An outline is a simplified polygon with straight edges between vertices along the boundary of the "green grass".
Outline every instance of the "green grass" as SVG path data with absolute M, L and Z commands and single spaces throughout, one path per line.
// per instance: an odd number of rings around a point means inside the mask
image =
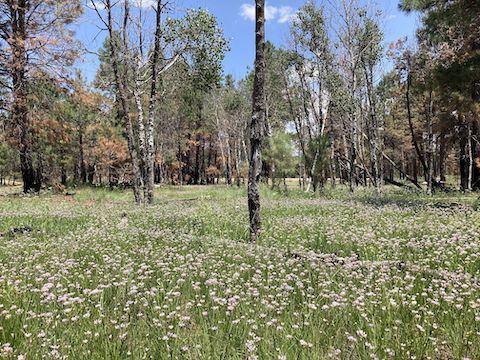
M 245 188 L 211 187 L 164 187 L 157 189 L 155 206 L 135 207 L 130 191 L 77 188 L 74 197 L 48 193 L 25 197 L 13 195 L 18 189 L 1 189 L 0 214 L 0 357 L 16 359 L 23 354 L 27 359 L 52 358 L 89 359 L 323 359 L 447 359 L 480 358 L 480 213 L 476 211 L 477 198 L 475 194 L 447 193 L 433 196 L 387 187 L 384 197 L 378 199 L 371 189 L 360 189 L 352 196 L 345 188 L 325 189 L 319 194 L 305 194 L 294 187 L 286 194 L 263 189 L 263 233 L 257 244 L 249 244 Z M 29 231 L 11 231 L 25 228 Z

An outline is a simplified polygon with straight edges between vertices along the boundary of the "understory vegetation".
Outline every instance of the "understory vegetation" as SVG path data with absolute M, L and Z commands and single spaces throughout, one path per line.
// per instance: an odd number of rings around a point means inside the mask
M 345 186 L 314 195 L 292 189 L 284 194 L 262 188 L 263 230 L 258 242 L 250 244 L 245 188 L 193 187 L 156 188 L 156 203 L 148 207 L 132 206 L 132 192 L 83 188 L 68 196 L 46 192 L 38 196 L 13 194 L 22 189 L 2 189 L 0 200 L 0 357 L 8 359 L 326 359 L 480 359 L 480 230 L 476 196 L 472 194 L 438 193 L 432 197 L 421 193 L 386 186 L 383 198 L 376 197 L 373 189 L 360 189 L 352 195 Z

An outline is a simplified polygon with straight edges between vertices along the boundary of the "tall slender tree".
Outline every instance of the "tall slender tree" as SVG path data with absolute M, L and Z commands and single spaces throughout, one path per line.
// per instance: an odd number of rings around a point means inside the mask
M 250 125 L 250 157 L 249 170 L 248 193 L 248 200 L 251 240 L 255 241 L 259 236 L 261 229 L 260 202 L 260 178 L 262 166 L 262 144 L 265 131 L 265 113 L 266 109 L 265 90 L 265 0 L 256 0 L 256 31 L 255 29 L 256 43 L 255 74 L 252 100 L 253 104 L 252 118 Z
M 36 169 L 33 159 L 31 129 L 28 105 L 28 82 L 35 71 L 63 74 L 64 70 L 58 71 L 65 65 L 70 65 L 76 54 L 76 42 L 71 31 L 67 31 L 67 27 L 81 15 L 82 7 L 79 0 L 60 0 L 56 1 L 38 0 L 0 0 L 0 66 L 5 75 L 10 78 L 10 87 L 12 91 L 11 117 L 14 125 L 20 157 L 21 170 L 25 192 L 40 191 L 42 179 L 39 165 Z

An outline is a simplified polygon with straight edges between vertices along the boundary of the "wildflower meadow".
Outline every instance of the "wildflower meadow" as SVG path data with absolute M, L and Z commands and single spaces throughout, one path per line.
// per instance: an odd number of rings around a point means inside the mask
M 3 194 L 0 198 L 0 358 L 13 359 L 305 359 L 480 359 L 480 216 L 474 195 L 441 194 L 430 197 L 388 187 L 384 198 L 376 198 L 367 188 L 349 196 L 347 189 L 329 190 L 315 196 L 293 191 L 283 194 L 263 189 L 263 232 L 257 243 L 248 242 L 248 217 L 244 190 L 221 187 L 165 187 L 157 190 L 157 203 L 151 207 L 133 206 L 130 192 L 80 189 L 72 196 L 45 193 L 37 196 Z

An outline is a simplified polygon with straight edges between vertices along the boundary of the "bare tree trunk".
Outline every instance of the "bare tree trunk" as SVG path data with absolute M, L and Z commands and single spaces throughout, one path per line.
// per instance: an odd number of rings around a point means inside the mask
M 142 201 L 140 190 L 141 182 L 141 177 L 134 137 L 132 122 L 128 110 L 127 100 L 124 85 L 120 78 L 118 59 L 117 46 L 114 39 L 113 21 L 111 0 L 106 0 L 107 19 L 107 23 L 109 35 L 109 42 L 112 68 L 114 76 L 117 94 L 120 101 L 121 108 L 124 118 L 127 135 L 129 154 L 131 159 L 133 180 L 132 183 L 135 200 L 139 205 Z
M 227 143 L 226 154 L 226 184 L 231 186 L 232 182 L 232 154 L 230 142 L 230 138 L 227 134 L 226 145 Z
M 206 141 L 205 136 L 202 136 L 202 141 L 201 150 L 202 148 L 201 157 L 201 185 L 205 185 L 207 181 L 206 180 L 206 174 L 205 157 L 205 153 Z
M 468 123 L 468 135 L 467 139 L 468 159 L 468 165 L 469 163 L 468 172 L 468 176 L 467 189 L 468 191 L 472 191 L 473 187 L 473 177 L 474 163 L 472 137 L 472 125 Z
M 427 177 L 427 193 L 431 195 L 433 191 L 433 184 L 434 180 L 433 175 L 434 171 L 433 156 L 433 126 L 432 122 L 433 112 L 433 94 L 431 90 L 429 93 L 429 101 L 427 113 L 427 162 L 428 160 L 427 166 L 428 170 Z
M 137 67 L 135 75 L 135 86 L 133 92 L 135 103 L 137 110 L 138 136 L 138 141 L 140 156 L 141 164 L 142 182 L 144 194 L 144 198 L 146 198 L 147 192 L 146 185 L 147 181 L 146 164 L 147 160 L 145 140 L 146 136 L 145 130 L 144 115 L 144 111 L 141 97 L 141 81 L 139 77 L 142 66 L 141 58 L 138 55 L 137 63 Z
M 179 166 L 178 173 L 179 171 L 178 181 L 181 186 L 183 186 L 184 179 L 183 178 L 183 158 L 181 148 L 181 144 L 179 139 L 178 144 L 178 148 L 177 159 Z
M 147 188 L 146 200 L 148 204 L 152 204 L 154 200 L 154 164 L 155 160 L 154 151 L 154 129 L 155 107 L 157 100 L 157 84 L 159 72 L 159 62 L 161 47 L 160 49 L 161 33 L 161 16 L 163 8 L 162 0 L 157 0 L 156 15 L 156 22 L 154 46 L 151 67 L 151 84 L 148 111 L 148 117 L 146 133 L 147 148 L 146 157 L 146 166 L 145 170 L 146 174 L 146 190 Z
M 355 183 L 356 173 L 357 151 L 357 128 L 358 124 L 356 104 L 353 104 L 354 109 L 351 115 L 351 128 L 350 151 L 350 160 L 349 189 L 353 194 Z M 352 90 L 351 88 L 352 96 L 352 101 L 354 101 L 356 89 L 356 78 L 355 67 L 353 67 L 352 80 Z
M 314 193 L 316 189 L 316 184 L 317 178 L 315 174 L 316 172 L 316 167 L 318 160 L 320 149 L 317 147 L 314 159 L 313 158 L 313 163 L 310 172 L 310 176 L 307 187 L 305 191 L 305 192 L 309 192 L 312 184 L 313 182 L 314 189 Z
M 250 127 L 250 144 L 251 148 L 249 168 L 248 195 L 248 200 L 250 224 L 250 231 L 251 241 L 256 241 L 260 234 L 261 228 L 260 205 L 260 178 L 262 166 L 262 144 L 265 128 L 265 110 L 266 110 L 265 97 L 265 0 L 256 0 L 256 47 L 255 74 L 253 90 L 253 106 L 252 117 Z
M 138 143 L 140 155 L 140 166 L 143 194 L 145 200 L 147 196 L 147 191 L 146 187 L 147 181 L 146 164 L 147 160 L 145 140 L 146 138 L 145 128 L 144 111 L 142 100 L 142 84 L 143 58 L 143 32 L 141 20 L 142 11 L 140 8 L 139 35 L 139 43 L 138 48 L 139 48 L 134 57 L 136 62 L 136 67 L 134 67 L 134 85 L 133 94 L 135 103 L 137 110 L 138 138 Z M 129 55 L 128 50 L 128 37 L 127 29 L 130 11 L 129 6 L 129 1 L 127 0 L 124 3 L 123 43 L 124 45 L 124 58 L 128 59 Z M 125 67 L 124 81 L 127 81 L 128 77 L 128 68 Z
M 226 175 L 227 171 L 227 165 L 224 148 L 223 143 L 223 134 L 219 135 L 219 143 L 221 158 L 222 164 L 225 171 L 225 176 L 228 176 Z
M 330 161 L 331 173 L 331 182 L 332 188 L 336 187 L 336 172 L 335 145 L 335 138 L 332 131 L 330 135 L 331 141 L 330 147 L 331 149 Z
M 193 184 L 195 185 L 199 185 L 200 183 L 200 164 L 201 138 L 199 133 L 195 137 L 195 143 L 196 141 L 195 148 L 195 161 L 193 177 Z
M 27 82 L 26 75 L 27 55 L 25 45 L 27 40 L 25 11 L 26 11 L 26 0 L 19 0 L 17 6 L 10 5 L 10 12 L 12 13 L 9 20 L 11 24 L 13 38 L 10 45 L 13 56 L 11 77 L 12 75 L 13 95 L 12 119 L 18 131 L 20 161 L 23 183 L 23 189 L 25 193 L 33 191 L 39 191 L 41 187 L 41 183 L 37 183 L 37 179 L 33 165 L 30 137 L 30 128 L 28 116 L 27 99 Z
M 350 161 L 348 161 L 344 167 L 343 165 L 343 172 L 341 169 L 342 175 L 342 184 L 345 184 L 348 179 L 349 179 L 350 173 Z M 347 131 L 344 127 L 342 134 L 342 139 L 345 159 L 349 159 L 349 154 L 347 140 L 346 131 Z
M 379 147 L 379 127 L 377 114 L 376 107 L 376 100 L 373 85 L 373 69 L 365 67 L 364 72 L 365 70 L 367 89 L 367 93 L 371 123 L 369 127 L 370 129 L 370 143 L 371 147 L 370 149 L 372 165 L 373 179 L 374 184 L 376 189 L 377 195 L 382 195 L 382 184 L 383 178 L 381 177 L 382 173 L 380 168 L 379 159 L 379 154 L 381 154 Z
M 249 161 L 250 163 L 249 156 L 246 143 L 245 138 L 246 137 L 242 136 L 242 148 L 244 159 L 246 159 L 249 167 Z
M 413 158 L 413 178 L 418 184 L 418 171 L 417 158 L 415 158 L 417 157 Z
M 383 192 L 384 178 L 384 171 L 385 173 L 384 167 L 385 167 L 383 159 L 383 155 L 385 146 L 384 135 L 385 124 L 384 119 L 382 115 L 378 118 L 377 129 L 377 139 L 378 153 L 381 154 L 379 161 L 379 176 L 381 189 L 380 189 L 382 194 Z M 404 169 L 402 169 L 402 172 L 405 173 Z
M 428 173 L 427 166 L 426 162 L 423 156 L 417 141 L 415 135 L 413 124 L 413 118 L 411 108 L 411 102 L 410 95 L 412 79 L 411 78 L 411 74 L 408 74 L 407 79 L 406 99 L 409 127 L 412 139 L 412 143 L 413 145 L 419 161 L 420 161 L 425 175 Z
M 87 181 L 87 174 L 85 161 L 84 154 L 84 147 L 83 149 L 84 143 L 84 131 L 82 127 L 79 130 L 79 155 L 80 175 L 81 181 L 84 185 Z
M 446 153 L 445 134 L 443 131 L 440 136 L 439 144 L 440 148 L 439 157 L 439 166 L 440 182 L 444 184 L 446 181 L 445 171 Z
M 236 183 L 237 187 L 240 187 L 241 185 L 241 150 L 239 142 L 237 140 L 236 145 L 236 158 L 235 162 L 236 170 Z

